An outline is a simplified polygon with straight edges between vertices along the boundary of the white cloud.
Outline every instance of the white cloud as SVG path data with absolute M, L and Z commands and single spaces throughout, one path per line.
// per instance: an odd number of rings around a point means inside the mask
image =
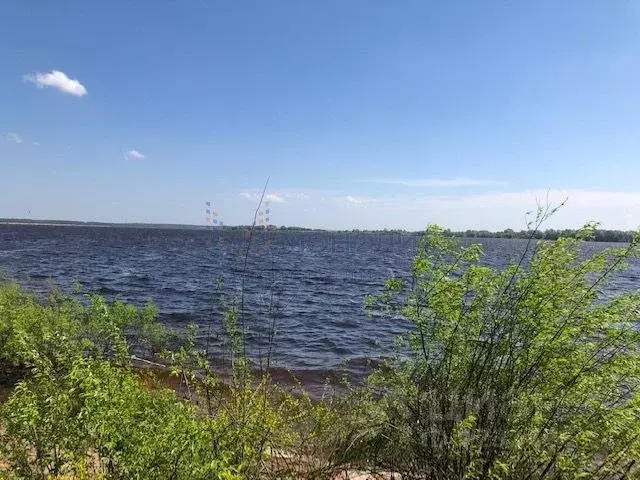
M 548 200 L 553 205 L 561 203 L 564 199 L 568 199 L 568 205 L 589 208 L 640 207 L 640 192 L 625 192 L 569 189 L 561 189 L 545 190 L 540 189 L 514 192 L 500 192 L 457 197 L 453 196 L 430 197 L 445 203 L 464 205 L 468 208 L 482 208 L 516 206 L 522 207 L 529 206 L 535 206 L 536 200 L 544 204 Z
M 576 228 L 589 221 L 602 221 L 602 228 L 625 229 L 637 229 L 640 225 L 640 190 L 628 191 L 573 189 L 538 189 L 506 190 L 479 192 L 456 191 L 451 192 L 413 191 L 392 192 L 376 195 L 362 191 L 306 189 L 291 189 L 272 192 L 284 200 L 283 205 L 274 205 L 273 222 L 282 225 L 295 225 L 335 229 L 367 228 L 371 229 L 400 228 L 411 230 L 423 230 L 428 224 L 435 223 L 454 230 L 478 229 L 499 230 L 510 228 L 518 230 L 526 228 L 526 212 L 535 211 L 537 202 L 544 204 L 548 198 L 551 205 L 557 205 L 567 198 L 567 203 L 542 228 Z M 225 214 L 228 223 L 246 224 L 249 213 L 253 213 L 261 194 L 259 189 L 248 189 L 235 191 L 236 202 L 231 202 Z M 303 190 L 311 199 L 303 201 L 290 200 L 285 193 Z
M 287 192 L 283 194 L 284 197 L 288 199 L 301 200 L 307 200 L 311 197 L 309 195 L 303 192 L 297 192 L 293 191 L 295 192 Z
M 530 189 L 518 191 L 499 191 L 482 193 L 446 194 L 404 193 L 375 196 L 347 194 L 334 191 L 311 191 L 312 198 L 325 198 L 327 202 L 320 202 L 313 206 L 320 206 L 311 218 L 304 209 L 309 207 L 309 203 L 293 202 L 279 210 L 278 218 L 283 224 L 335 228 L 402 228 L 412 230 L 421 230 L 430 223 L 435 223 L 454 230 L 478 229 L 499 230 L 506 228 L 526 229 L 526 212 L 535 211 L 538 202 L 543 204 L 548 200 L 553 207 L 568 198 L 567 203 L 542 228 L 576 228 L 590 221 L 602 221 L 602 228 L 633 229 L 640 227 L 640 191 L 627 192 L 578 189 Z
M 87 89 L 76 79 L 71 79 L 63 72 L 56 70 L 52 70 L 51 72 L 45 73 L 37 73 L 33 75 L 27 75 L 23 76 L 23 81 L 34 83 L 39 88 L 52 87 L 57 89 L 64 93 L 80 97 L 87 95 Z
M 133 149 L 129 150 L 124 153 L 124 158 L 131 161 L 147 159 L 145 158 L 147 157 L 138 151 Z
M 450 228 L 463 230 L 469 228 L 500 230 L 508 227 L 518 229 L 525 228 L 526 224 L 525 212 L 535 211 L 537 203 L 544 204 L 548 201 L 553 207 L 568 199 L 567 203 L 542 228 L 573 228 L 578 227 L 589 221 L 601 221 L 603 228 L 626 229 L 637 229 L 640 225 L 640 192 L 626 192 L 568 189 L 555 189 L 551 190 L 534 189 L 530 190 L 467 195 L 438 195 L 418 197 L 384 198 L 376 201 L 387 222 L 403 221 L 412 228 L 419 227 L 419 223 L 437 223 Z
M 266 202 L 277 203 L 284 203 L 285 201 L 281 196 L 274 194 L 266 194 L 264 198 L 265 203 Z
M 280 195 L 276 194 L 265 194 L 262 202 L 267 202 L 280 204 L 285 202 L 284 198 Z M 248 192 L 240 192 L 240 196 L 248 200 L 256 202 L 260 200 L 261 194 L 253 192 L 254 193 Z
M 486 186 L 497 186 L 504 185 L 506 183 L 492 180 L 477 179 L 460 177 L 447 179 L 431 178 L 404 179 L 400 178 L 373 178 L 364 181 L 368 183 L 378 183 L 411 187 L 463 187 Z
M 6 136 L 6 140 L 11 143 L 21 144 L 24 140 L 23 138 L 20 134 L 16 133 L 7 133 Z

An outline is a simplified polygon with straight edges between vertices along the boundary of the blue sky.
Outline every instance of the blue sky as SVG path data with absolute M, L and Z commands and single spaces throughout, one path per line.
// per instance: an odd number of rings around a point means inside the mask
M 523 228 L 525 212 L 535 207 L 537 199 L 570 200 L 549 226 L 576 226 L 588 220 L 600 220 L 606 227 L 632 229 L 640 225 L 640 8 L 636 2 L 586 0 L 510 2 L 355 1 L 140 1 L 98 1 L 4 2 L 0 16 L 0 216 L 134 222 L 204 223 L 204 201 L 211 200 L 227 224 L 249 223 L 259 191 L 268 176 L 273 223 L 331 228 L 422 228 L 433 221 L 452 228 Z

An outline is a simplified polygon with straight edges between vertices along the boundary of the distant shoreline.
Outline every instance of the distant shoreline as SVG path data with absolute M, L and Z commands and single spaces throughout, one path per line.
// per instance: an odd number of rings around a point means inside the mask
M 97 222 L 89 222 L 65 220 L 39 220 L 17 219 L 0 219 L 0 226 L 4 225 L 19 226 L 45 226 L 68 227 L 88 227 L 111 228 L 133 228 L 156 229 L 171 229 L 194 230 L 211 230 L 212 226 L 181 224 L 165 224 L 143 223 L 119 223 Z M 227 229 L 227 227 L 212 227 L 217 230 Z
M 187 230 L 215 231 L 245 231 L 252 228 L 260 230 L 264 228 L 263 226 L 239 225 L 212 226 L 202 225 L 180 224 L 130 223 L 91 222 L 67 220 L 48 220 L 5 218 L 0 218 L 0 226 L 34 226 L 122 228 Z M 444 232 L 446 236 L 472 239 L 491 238 L 524 239 L 532 238 L 543 240 L 555 240 L 562 236 L 572 236 L 577 231 L 573 229 L 564 229 L 560 230 L 550 229 L 533 232 L 524 230 L 518 231 L 508 229 L 498 232 L 483 230 L 452 231 L 447 228 Z M 283 232 L 342 234 L 372 234 L 387 235 L 391 234 L 413 236 L 421 235 L 424 231 L 410 231 L 398 229 L 368 230 L 353 229 L 349 230 L 332 230 L 316 228 L 275 226 L 270 226 L 269 230 Z M 600 242 L 629 243 L 636 232 L 631 231 L 610 230 L 597 230 L 593 241 Z
M 60 223 L 52 223 L 33 221 L 35 222 L 18 222 L 7 221 L 5 222 L 1 222 L 2 225 L 24 225 L 47 226 L 87 226 L 104 227 L 108 227 L 111 225 L 94 224 Z
M 39 220 L 4 218 L 0 218 L 0 225 L 12 225 L 57 226 L 103 227 L 122 228 L 141 228 L 164 229 L 205 230 L 234 231 L 251 229 L 252 225 L 229 225 L 219 226 L 184 224 L 135 223 L 88 222 L 84 221 L 62 220 Z M 349 230 L 333 230 L 317 228 L 297 227 L 271 226 L 269 230 L 276 231 L 321 232 L 334 233 L 400 233 L 410 235 L 417 235 L 424 232 L 419 231 L 410 231 L 395 229 L 373 230 L 361 230 L 357 229 Z M 264 225 L 256 225 L 252 228 L 259 229 L 263 229 Z

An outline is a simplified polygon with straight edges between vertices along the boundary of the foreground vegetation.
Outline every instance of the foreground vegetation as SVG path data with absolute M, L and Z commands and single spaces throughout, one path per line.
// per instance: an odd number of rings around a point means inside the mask
M 607 299 L 601 294 L 604 283 L 640 251 L 638 237 L 622 248 L 605 249 L 585 259 L 580 244 L 596 235 L 591 224 L 573 236 L 538 242 L 532 234 L 520 261 L 500 270 L 483 265 L 480 245 L 462 246 L 437 227 L 429 227 L 419 245 L 411 278 L 390 278 L 385 289 L 365 301 L 374 321 L 391 321 L 399 314 L 412 321 L 415 329 L 399 341 L 398 355 L 374 372 L 365 386 L 313 400 L 299 391 L 272 384 L 267 373 L 256 375 L 249 369 L 243 346 L 241 309 L 233 299 L 224 302 L 220 314 L 233 346 L 233 377 L 224 387 L 207 362 L 207 354 L 196 347 L 192 328 L 176 341 L 156 322 L 154 306 L 135 307 L 99 298 L 53 293 L 44 301 L 9 283 L 0 287 L 0 364 L 4 381 L 17 380 L 0 409 L 0 474 L 3 478 L 206 479 L 271 478 L 336 478 L 345 471 L 397 472 L 405 479 L 517 479 L 640 478 L 640 292 L 621 293 Z M 133 354 L 163 359 L 179 385 L 178 392 L 159 380 L 155 371 L 133 367 Z M 547 215 L 542 211 L 532 231 L 537 231 Z

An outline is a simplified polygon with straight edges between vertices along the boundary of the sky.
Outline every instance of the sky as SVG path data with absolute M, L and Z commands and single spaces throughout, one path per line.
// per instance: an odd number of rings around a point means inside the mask
M 150 1 L 8 1 L 0 6 L 0 217 L 97 221 L 205 224 L 206 200 L 226 224 L 249 224 L 266 181 L 272 224 L 336 229 L 395 228 L 419 230 L 434 222 L 453 229 L 521 229 L 538 203 L 569 201 L 547 224 L 548 228 L 575 227 L 593 219 L 606 228 L 638 229 L 640 220 L 640 3 L 624 0 L 449 1 L 405 0 Z

